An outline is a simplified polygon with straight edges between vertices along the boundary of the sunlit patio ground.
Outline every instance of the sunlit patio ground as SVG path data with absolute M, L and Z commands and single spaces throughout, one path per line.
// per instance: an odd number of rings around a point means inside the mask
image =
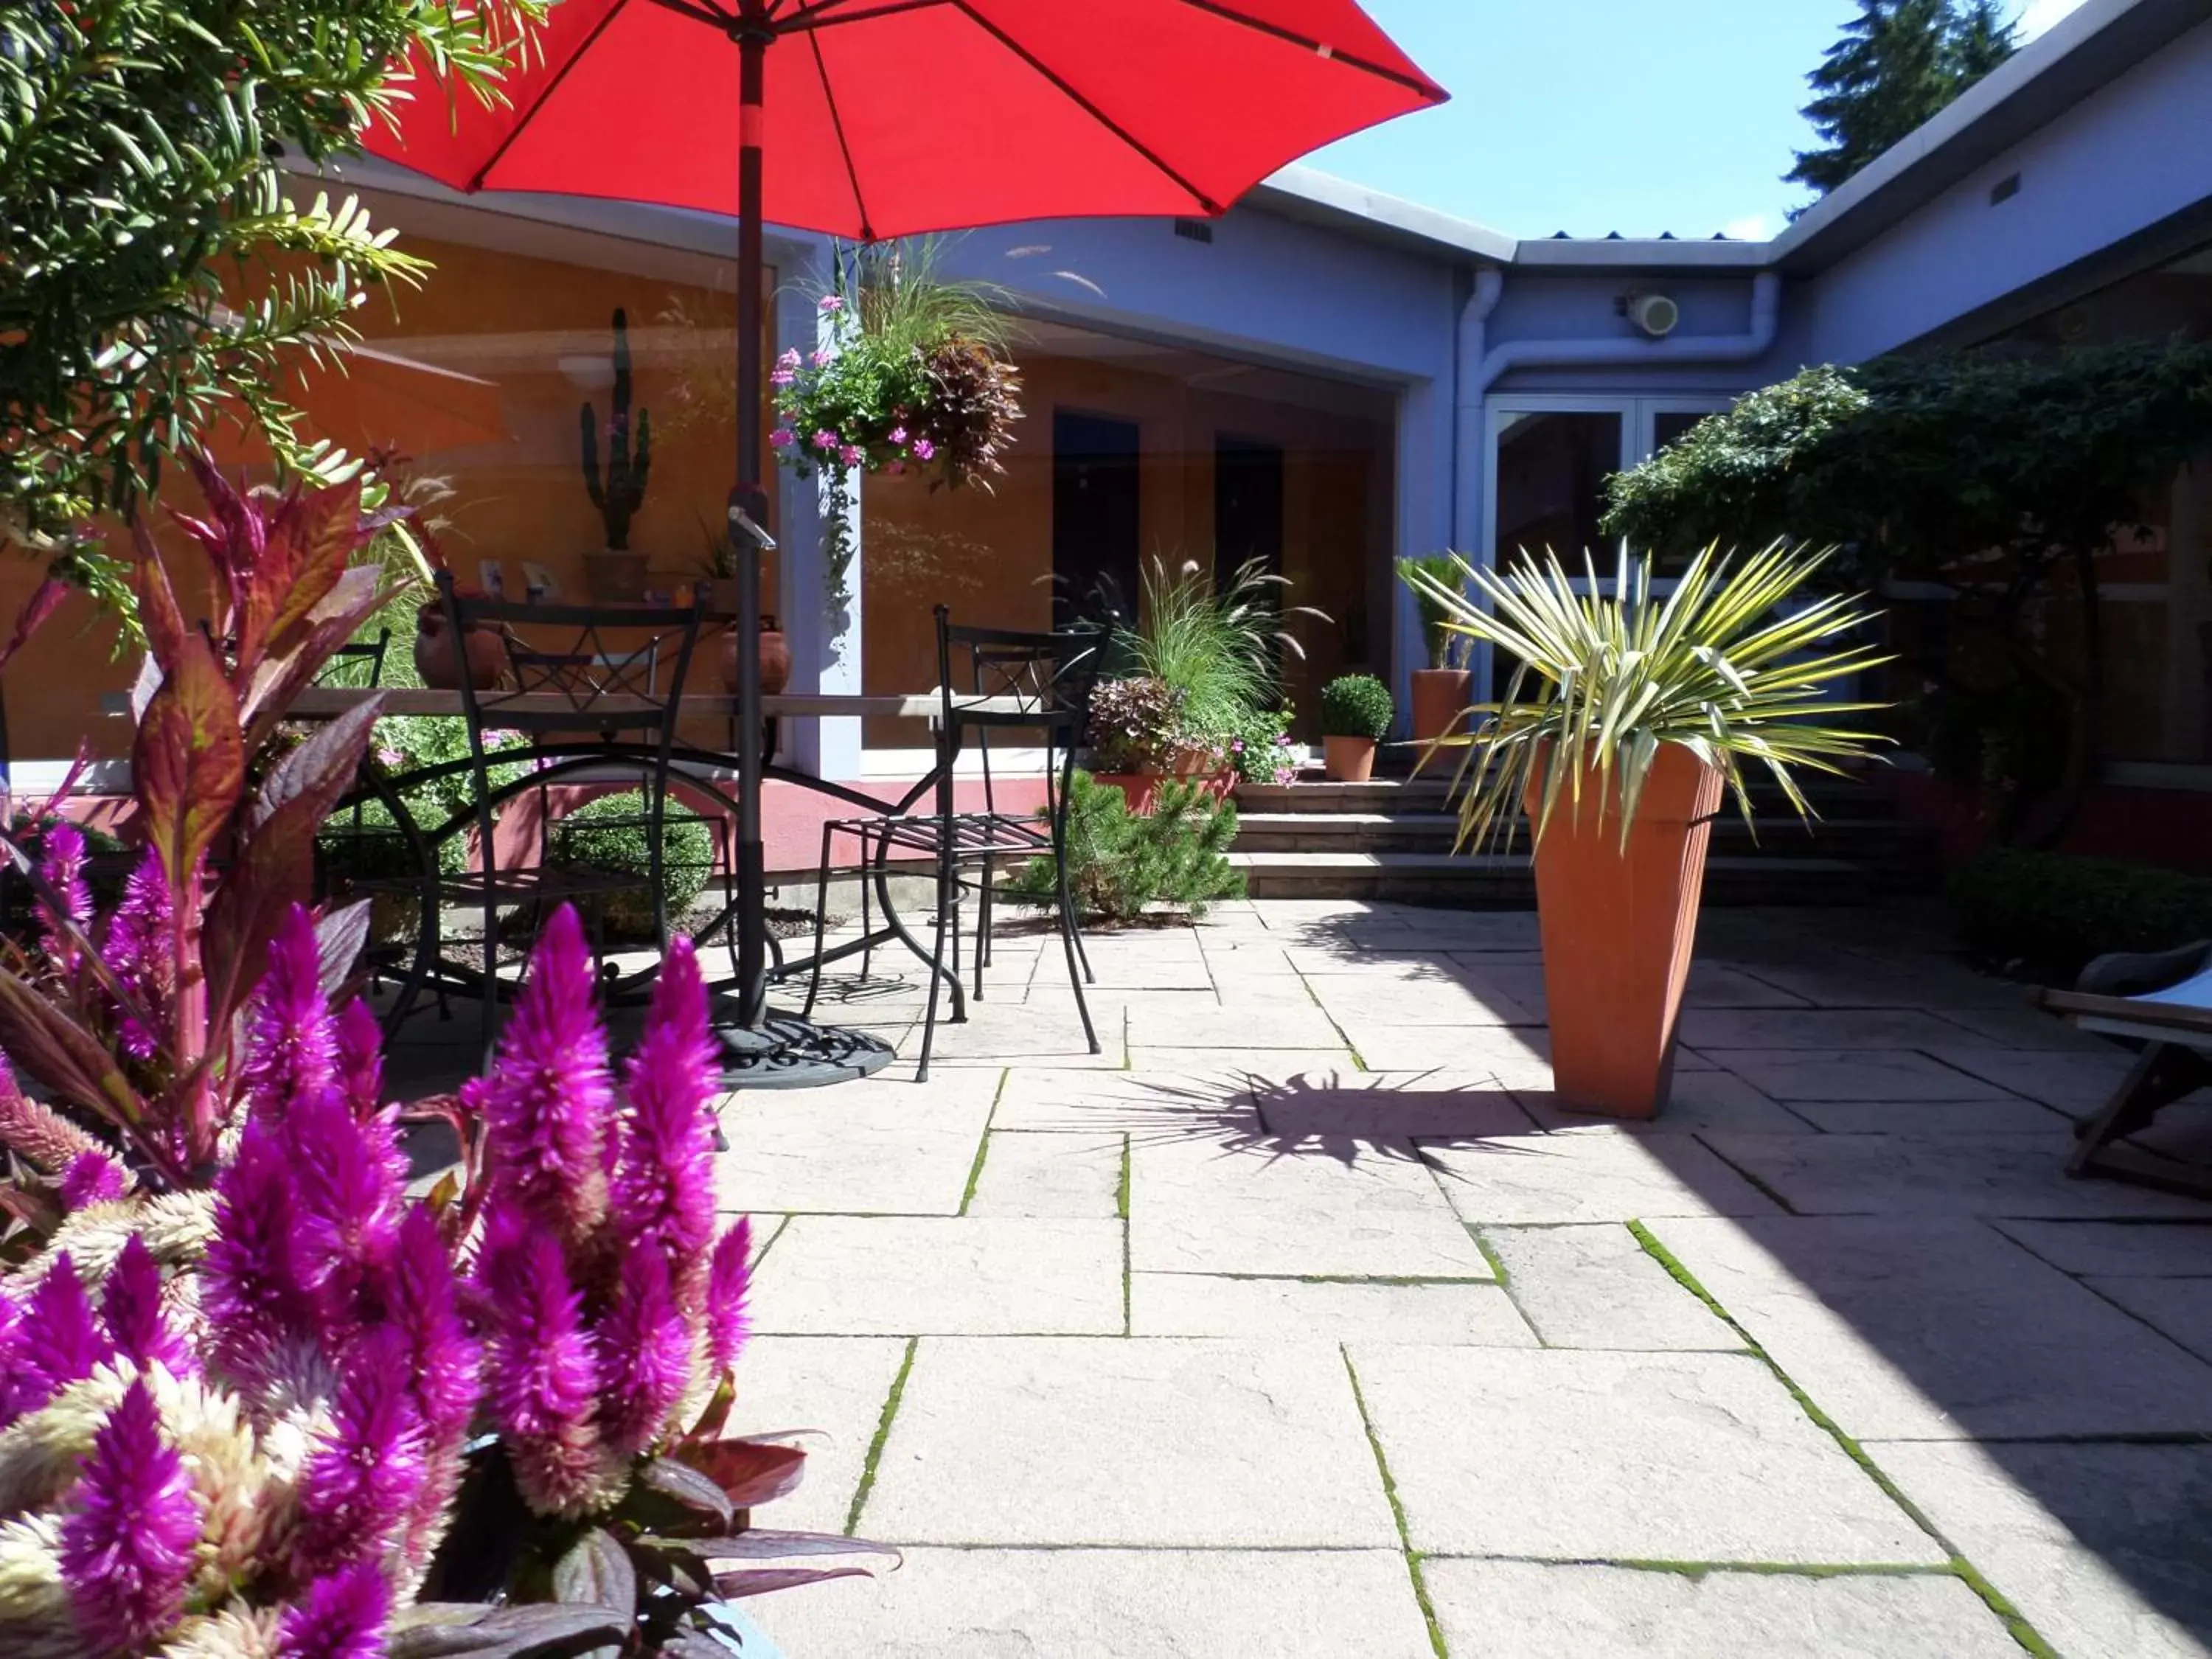
M 1316 1656 L 1864 1656 L 1951 1659 L 2055 1650 L 2073 1659 L 2212 1654 L 2212 1205 L 2062 1174 L 2071 1115 L 2101 1103 L 2130 1057 L 2043 1016 L 1951 955 L 1937 916 L 1891 909 L 1709 912 L 1671 1111 L 1638 1127 L 1562 1116 L 1550 1098 L 1534 916 L 1279 902 L 1224 908 L 1201 926 L 1094 938 L 1103 1057 L 1084 1054 L 1056 939 L 1006 937 L 971 1020 L 941 1030 L 931 1080 L 912 1082 L 920 981 L 836 984 L 829 1016 L 893 1036 L 904 1059 L 886 1078 L 822 1091 L 735 1096 L 724 1111 L 726 1204 L 759 1218 L 754 1342 L 742 1367 L 742 1427 L 821 1429 L 808 1486 L 758 1522 L 845 1528 L 902 1547 L 903 1567 L 755 1604 L 793 1659 Z M 2172 1109 L 2158 1134 L 2212 1141 L 2212 1099 Z

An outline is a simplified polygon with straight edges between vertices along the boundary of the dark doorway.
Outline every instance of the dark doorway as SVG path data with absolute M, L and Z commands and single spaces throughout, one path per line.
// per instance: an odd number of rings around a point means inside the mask
M 1214 477 L 1215 574 L 1217 584 L 1224 587 L 1240 566 L 1256 560 L 1270 575 L 1282 574 L 1285 488 L 1283 451 L 1279 446 L 1224 434 L 1216 437 Z
M 1101 620 L 1110 611 L 1133 623 L 1139 597 L 1139 430 L 1133 422 L 1055 409 L 1053 417 L 1053 565 L 1061 625 L 1082 618 Z

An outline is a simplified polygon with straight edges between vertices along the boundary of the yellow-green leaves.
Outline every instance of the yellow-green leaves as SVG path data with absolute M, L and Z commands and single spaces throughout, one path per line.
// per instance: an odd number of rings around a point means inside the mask
M 1534 833 L 1540 837 L 1559 805 L 1578 812 L 1589 787 L 1620 799 L 1623 840 L 1661 744 L 1682 744 L 1722 771 L 1746 821 L 1752 816 L 1744 769 L 1762 766 L 1801 815 L 1811 811 L 1792 774 L 1798 768 L 1832 772 L 1884 739 L 1847 721 L 1883 705 L 1850 700 L 1846 682 L 1885 660 L 1864 639 L 1874 616 L 1858 595 L 1812 594 L 1810 585 L 1828 556 L 1793 550 L 1779 543 L 1739 560 L 1705 549 L 1666 594 L 1656 593 L 1649 557 L 1621 557 L 1607 594 L 1587 559 L 1579 583 L 1555 555 L 1502 572 L 1477 568 L 1455 556 L 1455 574 L 1408 568 L 1404 579 L 1426 605 L 1444 611 L 1451 633 L 1493 646 L 1513 665 L 1504 700 L 1475 706 L 1472 732 L 1443 744 L 1465 750 L 1459 773 L 1461 845 L 1509 836 L 1533 781 L 1538 794 Z

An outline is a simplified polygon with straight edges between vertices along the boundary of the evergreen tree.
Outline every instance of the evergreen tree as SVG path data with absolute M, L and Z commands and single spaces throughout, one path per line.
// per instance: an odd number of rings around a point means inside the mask
M 1816 96 L 1802 111 L 1826 144 L 1799 155 L 1787 179 L 1806 184 L 1822 195 L 1835 188 L 1931 117 L 2012 53 L 2014 30 L 2000 0 L 1858 0 L 1860 10 L 1808 79 Z

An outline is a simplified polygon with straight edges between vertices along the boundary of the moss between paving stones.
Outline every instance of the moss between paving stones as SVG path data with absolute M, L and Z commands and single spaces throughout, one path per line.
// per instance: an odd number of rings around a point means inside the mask
M 2001 1620 L 2021 1647 L 2039 1659 L 2062 1659 L 2062 1656 L 2034 1629 L 2023 1614 L 1969 1561 L 1852 1437 L 1846 1433 L 1767 1352 L 1751 1334 L 1640 1221 L 1630 1220 L 1626 1224 L 1644 1249 L 1674 1279 L 1740 1335 L 1749 1352 L 1766 1365 L 1813 1422 L 1832 1437 L 1842 1450 L 1918 1526 L 1945 1549 L 1950 1559 L 1948 1570 L 1968 1585 Z
M 874 1484 L 879 1462 L 885 1445 L 918 1348 L 919 1337 L 910 1337 L 884 1406 L 875 1433 L 867 1449 L 860 1476 L 848 1513 L 844 1530 L 846 1536 L 856 1536 L 866 1502 Z
M 1421 1569 L 1421 1556 L 1412 1546 L 1404 1510 L 1380 1439 L 1373 1426 L 1348 1347 L 1340 1347 L 1363 1429 L 1374 1455 L 1386 1499 L 1392 1514 L 1413 1588 L 1437 1659 L 1450 1659 Z

